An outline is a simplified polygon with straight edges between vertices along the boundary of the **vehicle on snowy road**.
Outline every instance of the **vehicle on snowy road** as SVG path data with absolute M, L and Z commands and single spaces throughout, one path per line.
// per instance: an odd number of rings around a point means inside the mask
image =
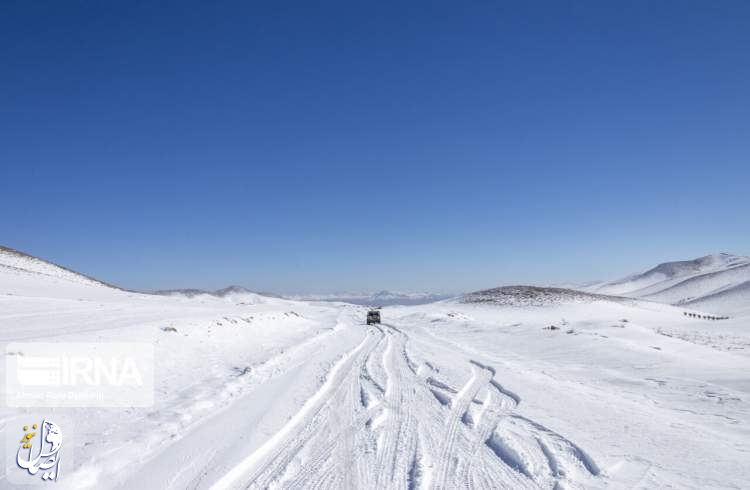
M 379 310 L 372 309 L 374 310 L 369 310 L 367 314 L 367 325 L 376 324 L 380 324 L 381 321 L 380 312 Z

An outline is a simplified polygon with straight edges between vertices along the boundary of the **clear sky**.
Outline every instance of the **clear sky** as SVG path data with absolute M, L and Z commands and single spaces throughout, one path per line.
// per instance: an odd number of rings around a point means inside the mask
M 0 3 L 0 242 L 129 288 L 218 287 L 235 283 L 259 290 L 295 292 L 389 289 L 459 291 L 512 283 L 551 283 L 616 277 L 665 261 L 724 251 L 750 255 L 750 1 L 347 2 L 171 2 L 9 1 Z

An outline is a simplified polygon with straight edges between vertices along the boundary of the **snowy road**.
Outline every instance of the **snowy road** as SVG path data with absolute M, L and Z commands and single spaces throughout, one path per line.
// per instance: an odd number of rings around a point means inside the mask
M 454 348 L 395 323 L 372 328 L 357 323 L 339 327 L 336 343 L 350 347 L 336 355 L 322 383 L 272 435 L 237 461 L 237 444 L 214 447 L 210 454 L 190 452 L 205 445 L 205 440 L 217 426 L 236 428 L 236 433 L 251 429 L 260 404 L 266 410 L 269 405 L 256 403 L 268 390 L 262 389 L 215 416 L 221 421 L 208 421 L 174 448 L 156 457 L 123 486 L 129 488 L 157 480 L 167 486 L 221 489 L 236 488 L 438 488 L 562 488 L 559 484 L 590 486 L 600 471 L 590 456 L 573 442 L 514 411 L 522 399 L 496 379 L 495 369 Z M 321 344 L 319 352 L 311 358 L 309 349 L 300 350 L 298 359 L 290 359 L 285 367 L 296 372 L 304 371 L 297 362 L 309 364 L 332 355 Z M 173 467 L 186 467 L 190 468 L 175 476 Z M 289 372 L 277 376 L 287 384 Z
M 600 471 L 591 458 L 575 443 L 514 412 L 521 398 L 501 384 L 492 368 L 470 358 L 466 353 L 446 349 L 430 337 L 415 337 L 406 325 L 387 324 L 371 328 L 358 323 L 338 327 L 336 344 L 349 346 L 341 354 L 325 349 L 331 338 L 317 339 L 288 359 L 275 380 L 266 381 L 259 389 L 207 421 L 168 450 L 161 452 L 122 485 L 129 488 L 160 482 L 160 486 L 222 489 L 233 488 L 437 488 L 553 488 L 556 483 L 578 484 L 591 481 Z M 261 400 L 276 400 L 290 389 L 289 381 L 305 372 L 304 367 L 328 358 L 334 358 L 321 384 L 273 434 L 238 459 L 244 446 L 228 439 L 245 431 L 252 432 L 253 426 L 273 404 Z M 215 445 L 207 454 L 204 444 L 219 427 L 233 427 L 225 445 Z M 424 357 L 437 350 L 441 351 L 444 358 Z M 458 376 L 443 375 L 443 364 Z M 175 467 L 186 468 L 176 474 Z
M 695 447 L 690 431 L 696 429 L 672 420 L 669 427 L 664 426 L 658 399 L 633 401 L 630 392 L 619 392 L 618 387 L 571 387 L 559 379 L 551 385 L 523 379 L 525 369 L 513 369 L 518 357 L 506 363 L 491 352 L 499 350 L 494 345 L 487 351 L 436 336 L 428 316 L 403 309 L 408 314 L 375 328 L 353 323 L 346 330 L 359 332 L 360 341 L 337 356 L 324 381 L 295 414 L 264 443 L 231 468 L 210 488 L 425 488 L 444 489 L 549 488 L 652 488 L 656 483 L 691 487 L 688 474 L 670 473 L 652 461 L 662 445 L 677 442 Z M 655 448 L 613 458 L 611 450 L 599 455 L 609 467 L 605 471 L 594 453 L 574 435 L 583 431 L 580 438 L 600 449 L 603 443 L 619 448 L 620 412 L 630 412 L 633 422 L 653 425 L 637 436 Z M 540 390 L 546 391 L 542 421 L 535 418 L 538 409 L 524 412 L 522 394 L 528 386 L 537 398 Z M 559 424 L 567 429 L 564 434 L 544 424 L 568 413 L 577 403 L 582 411 Z M 611 418 L 596 420 L 589 415 L 607 413 L 607 405 L 620 404 L 610 409 Z M 742 456 L 738 453 L 729 465 L 738 469 Z M 494 359 L 502 365 L 502 371 L 487 360 Z M 713 481 L 717 488 L 725 487 L 720 480 Z M 500 372 L 511 374 L 507 381 Z M 748 430 L 735 425 L 732 430 Z

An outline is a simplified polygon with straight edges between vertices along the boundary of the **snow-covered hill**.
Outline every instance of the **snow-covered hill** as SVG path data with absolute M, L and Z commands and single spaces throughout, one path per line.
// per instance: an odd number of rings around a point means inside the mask
M 6 276 L 27 276 L 31 275 L 46 276 L 47 280 L 60 280 L 78 284 L 113 287 L 101 281 L 89 277 L 85 275 L 8 247 L 0 246 L 0 267 L 4 272 Z
M 600 294 L 618 295 L 678 305 L 688 305 L 698 308 L 717 308 L 713 313 L 732 314 L 742 311 L 750 306 L 750 296 L 748 288 L 743 285 L 750 281 L 750 257 L 739 256 L 725 253 L 703 256 L 693 260 L 663 263 L 643 273 L 635 274 L 614 282 L 593 284 L 580 289 L 585 291 Z
M 67 268 L 8 247 L 0 246 L 0 289 L 7 294 L 12 294 L 21 296 L 47 294 L 53 297 L 59 296 L 68 297 L 84 294 L 95 294 L 99 296 L 109 296 L 124 293 L 121 289 L 101 281 L 71 270 Z
M 691 308 L 700 309 L 705 311 L 720 312 L 731 312 L 737 315 L 750 315 L 750 280 L 748 280 L 729 287 L 721 288 L 716 292 L 708 294 L 696 299 L 690 301 L 685 304 Z
M 383 325 L 365 326 L 366 308 L 338 302 L 303 302 L 264 296 L 259 304 L 231 299 L 253 293 L 236 288 L 211 293 L 158 295 L 124 291 L 18 252 L 5 251 L 0 269 L 0 342 L 142 342 L 154 347 L 155 383 L 153 407 L 55 408 L 49 411 L 75 421 L 75 439 L 66 439 L 62 488 L 215 489 L 269 488 L 380 489 L 471 489 L 746 488 L 750 482 L 747 454 L 750 449 L 750 336 L 745 315 L 718 322 L 682 314 L 686 307 L 563 289 L 519 286 L 492 289 L 437 303 L 382 308 Z M 30 409 L 0 406 L 0 437 L 18 440 L 20 428 L 7 422 Z M 1 473 L 0 488 L 12 488 L 6 473 Z M 742 294 L 742 285 L 725 291 Z
M 596 301 L 610 301 L 619 302 L 626 301 L 633 302 L 625 298 L 591 293 L 570 289 L 562 288 L 527 286 L 505 286 L 466 294 L 458 299 L 463 303 L 481 303 L 512 306 L 547 306 L 568 303 L 590 303 Z

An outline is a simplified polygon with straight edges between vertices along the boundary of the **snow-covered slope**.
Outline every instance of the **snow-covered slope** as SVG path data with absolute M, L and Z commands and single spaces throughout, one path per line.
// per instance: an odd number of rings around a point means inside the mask
M 682 315 L 686 307 L 558 289 L 517 286 L 471 293 L 460 299 L 415 306 L 383 307 L 383 325 L 365 326 L 366 307 L 334 302 L 304 302 L 268 297 L 254 305 L 214 295 L 148 295 L 114 289 L 92 280 L 87 281 L 25 258 L 20 266 L 0 267 L 0 342 L 145 342 L 155 347 L 155 405 L 145 408 L 55 408 L 50 411 L 74 419 L 75 440 L 66 439 L 67 463 L 56 487 L 95 489 L 136 488 L 143 490 L 278 488 L 283 489 L 593 489 L 658 488 L 703 489 L 746 488 L 750 485 L 750 382 L 750 334 L 746 316 L 718 322 Z M 18 439 L 10 418 L 29 411 L 0 407 L 0 437 Z M 0 474 L 0 488 L 12 488 L 5 474 Z M 7 392 L 5 376 L 0 376 L 0 394 Z M 233 289 L 226 296 L 247 294 Z M 19 295 L 18 278 L 26 284 Z
M 7 247 L 0 246 L 0 266 L 4 271 L 6 276 L 17 275 L 37 275 L 46 276 L 48 280 L 52 279 L 57 280 L 61 280 L 73 283 L 98 286 L 102 285 L 112 287 L 107 284 L 66 268 Z
M 692 308 L 715 312 L 731 312 L 737 315 L 750 315 L 750 280 L 728 287 L 722 288 L 717 292 L 705 295 L 697 299 L 687 302 L 686 305 Z
M 698 300 L 706 296 L 717 294 L 735 287 L 750 280 L 750 264 L 746 264 L 719 271 L 705 273 L 687 278 L 657 292 L 637 293 L 643 297 L 662 302 L 673 304 L 680 304 Z
M 5 249 L 1 253 L 0 282 L 0 343 L 25 342 L 144 342 L 155 347 L 155 405 L 147 408 L 37 408 L 34 413 L 64 414 L 75 421 L 75 443 L 67 442 L 68 458 L 57 486 L 64 488 L 187 488 L 189 481 L 199 482 L 210 453 L 231 463 L 233 450 L 241 456 L 299 407 L 297 401 L 309 395 L 332 362 L 354 342 L 359 342 L 358 331 L 342 327 L 352 325 L 353 307 L 321 306 L 265 297 L 262 305 L 226 299 L 246 293 L 228 289 L 223 297 L 204 295 L 193 298 L 147 294 L 121 290 L 26 254 Z M 6 419 L 29 410 L 6 407 L 6 375 L 0 377 L 0 438 L 6 439 Z M 231 427 L 237 437 L 216 437 L 218 427 Z M 159 471 L 146 471 L 148 462 L 167 449 L 158 460 Z M 3 473 L 0 477 L 0 488 L 13 488 Z M 199 454 L 184 454 L 181 449 L 204 448 Z M 203 423 L 221 413 L 210 427 Z M 171 460 L 169 454 L 179 454 L 181 459 Z M 142 476 L 145 481 L 130 485 Z M 190 468 L 183 476 L 183 464 Z M 254 397 L 243 397 L 252 390 Z M 218 448 L 224 442 L 230 447 Z
M 124 291 L 106 283 L 47 261 L 4 246 L 0 246 L 0 289 L 7 294 L 24 295 L 34 295 L 47 294 L 51 296 L 58 296 L 69 297 L 84 294 L 92 294 L 108 296 L 122 294 Z
M 692 260 L 663 263 L 641 274 L 636 274 L 614 282 L 597 284 L 582 288 L 586 291 L 601 294 L 612 294 L 645 299 L 672 304 L 685 304 L 704 307 L 709 306 L 719 308 L 715 313 L 735 313 L 744 309 L 750 305 L 750 296 L 747 289 L 739 286 L 750 280 L 750 257 L 737 256 L 725 253 L 709 255 Z M 707 297 L 714 298 L 709 302 L 702 302 Z

